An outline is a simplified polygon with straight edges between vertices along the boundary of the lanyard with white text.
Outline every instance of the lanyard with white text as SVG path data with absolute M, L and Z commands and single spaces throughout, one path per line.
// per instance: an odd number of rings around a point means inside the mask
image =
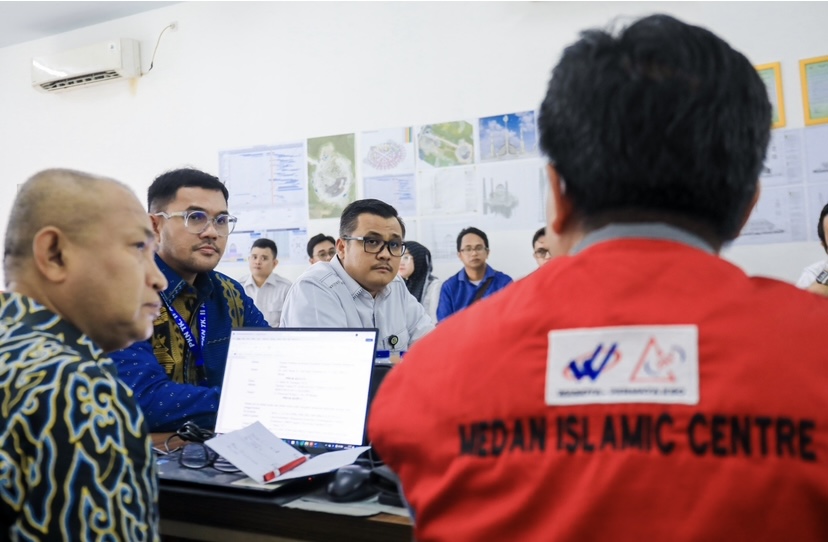
M 199 309 L 198 316 L 198 322 L 200 345 L 196 342 L 189 326 L 180 314 L 173 308 L 171 304 L 167 304 L 167 308 L 175 322 L 180 329 L 190 351 L 193 355 L 195 362 L 196 377 L 200 384 L 206 384 L 207 380 L 204 366 L 203 349 L 206 341 L 207 327 L 207 314 L 206 307 L 202 304 Z M 186 365 L 185 367 L 185 381 L 186 379 Z

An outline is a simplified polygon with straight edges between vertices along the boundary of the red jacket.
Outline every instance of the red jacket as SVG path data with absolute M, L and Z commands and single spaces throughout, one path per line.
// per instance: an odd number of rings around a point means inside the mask
M 626 239 L 595 244 L 574 257 L 557 258 L 527 277 L 447 321 L 413 347 L 384 382 L 372 406 L 369 433 L 380 456 L 400 475 L 408 500 L 416 515 L 416 540 L 578 540 L 752 540 L 828 540 L 828 301 L 775 280 L 750 277 L 718 257 L 673 241 Z M 548 406 L 545 399 L 550 331 L 611 326 L 644 326 L 694 323 L 698 329 L 698 404 L 621 403 Z

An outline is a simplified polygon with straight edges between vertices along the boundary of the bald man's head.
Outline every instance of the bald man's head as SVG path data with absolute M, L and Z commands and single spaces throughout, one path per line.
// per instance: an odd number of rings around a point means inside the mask
M 109 211 L 104 205 L 108 198 L 100 198 L 101 191 L 119 190 L 132 194 L 128 187 L 115 180 L 67 169 L 51 169 L 37 173 L 25 182 L 20 189 L 13 205 L 5 237 L 4 270 L 8 282 L 25 262 L 31 259 L 33 240 L 38 231 L 47 226 L 56 227 L 73 240 L 79 241 L 101 224 L 102 217 Z
M 37 301 L 87 335 L 105 351 L 113 351 L 149 337 L 162 306 L 158 292 L 167 287 L 167 282 L 155 262 L 155 238 L 149 217 L 134 193 L 123 184 L 113 180 L 71 170 L 56 169 L 40 172 L 24 183 L 15 201 L 7 230 L 4 261 L 8 289 Z

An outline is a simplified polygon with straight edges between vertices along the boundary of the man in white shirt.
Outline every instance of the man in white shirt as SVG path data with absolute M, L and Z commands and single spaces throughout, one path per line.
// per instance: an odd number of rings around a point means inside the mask
M 336 256 L 329 262 L 318 262 L 300 276 L 291 288 L 285 301 L 280 323 L 281 327 L 375 327 L 379 329 L 379 343 L 376 349 L 401 352 L 434 328 L 434 324 L 421 305 L 409 292 L 403 280 L 397 275 L 404 248 L 405 227 L 393 206 L 375 199 L 365 199 L 353 202 L 345 208 L 340 220 L 340 234 L 336 244 Z
M 323 261 L 328 262 L 332 260 L 336 254 L 335 241 L 333 237 L 320 233 L 310 238 L 307 244 L 307 251 L 309 258 L 309 263 L 312 265 L 319 261 Z
M 828 296 L 828 281 L 825 275 L 820 278 L 821 273 L 828 271 L 828 258 L 814 263 L 804 268 L 802 273 L 796 284 L 797 287 L 822 295 Z M 817 227 L 817 231 L 820 242 L 824 250 L 828 253 L 828 243 L 826 243 L 826 230 L 828 227 L 828 204 L 826 204 L 821 211 Z
M 241 281 L 247 295 L 253 299 L 256 306 L 263 314 L 268 323 L 272 327 L 278 327 L 284 302 L 291 285 L 291 281 L 273 273 L 278 263 L 277 255 L 278 251 L 276 243 L 269 238 L 261 238 L 254 241 L 249 257 L 249 263 L 251 274 L 245 277 Z

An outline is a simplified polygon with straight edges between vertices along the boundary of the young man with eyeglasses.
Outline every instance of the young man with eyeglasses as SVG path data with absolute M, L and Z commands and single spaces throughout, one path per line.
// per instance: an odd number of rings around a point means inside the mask
M 488 236 L 481 230 L 474 227 L 469 227 L 462 230 L 457 237 L 457 254 L 464 267 L 455 275 L 446 280 L 441 289 L 440 300 L 437 310 L 437 317 L 440 321 L 503 288 L 512 282 L 512 278 L 505 274 L 490 267 L 487 263 L 489 252 Z
M 546 228 L 542 227 L 537 230 L 533 236 L 532 242 L 533 250 L 533 256 L 538 266 L 541 267 L 551 259 L 552 255 L 546 246 L 546 234 L 545 236 Z
M 335 244 L 336 242 L 333 237 L 321 233 L 311 237 L 307 244 L 307 251 L 309 258 L 309 263 L 312 265 L 320 261 L 328 262 L 332 260 L 336 254 Z
M 336 256 L 329 262 L 316 263 L 298 278 L 288 293 L 282 312 L 280 327 L 375 327 L 379 329 L 378 350 L 405 352 L 411 344 L 433 329 L 434 324 L 421 305 L 409 292 L 402 278 L 398 277 L 400 259 L 405 251 L 405 226 L 393 206 L 375 199 L 366 199 L 353 202 L 346 207 L 340 219 L 340 237 L 336 243 Z
M 156 261 L 169 285 L 161 294 L 163 305 L 150 339 L 114 353 L 112 357 L 118 363 L 119 377 L 133 389 L 137 401 L 147 418 L 150 431 L 173 431 L 189 420 L 203 427 L 214 427 L 231 329 L 237 327 L 269 327 L 264 318 L 239 282 L 213 269 L 218 265 L 237 219 L 228 213 L 228 191 L 218 178 L 196 169 L 178 169 L 159 175 L 148 190 L 148 208 L 157 242 Z

